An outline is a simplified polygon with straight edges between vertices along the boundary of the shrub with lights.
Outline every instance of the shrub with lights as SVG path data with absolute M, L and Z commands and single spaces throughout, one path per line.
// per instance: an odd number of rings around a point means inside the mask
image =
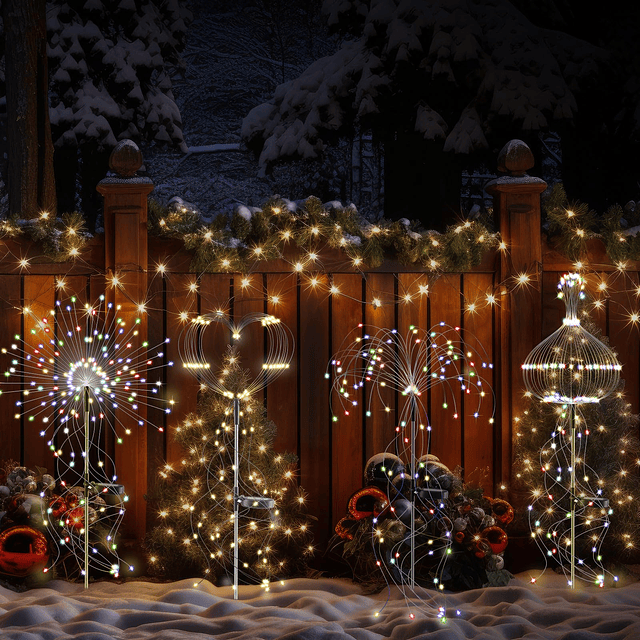
M 197 413 L 187 417 L 176 430 L 175 436 L 185 453 L 183 460 L 173 465 L 164 465 L 153 497 L 160 523 L 147 535 L 148 560 L 153 572 L 173 578 L 203 576 L 212 581 L 226 582 L 233 571 L 234 535 L 233 481 L 234 471 L 234 399 L 207 389 L 201 395 Z M 306 512 L 304 491 L 298 487 L 296 475 L 297 456 L 289 453 L 275 453 L 272 448 L 277 426 L 267 419 L 263 404 L 249 394 L 243 398 L 240 411 L 239 464 L 240 492 L 254 499 L 240 503 L 238 544 L 240 583 L 268 583 L 273 580 L 304 574 L 307 560 L 313 552 L 311 533 L 312 517 Z M 241 394 L 250 384 L 248 371 L 243 370 L 235 351 L 229 350 L 218 374 L 232 394 Z
M 640 546 L 640 522 L 638 518 L 638 501 L 640 497 L 640 441 L 637 434 L 639 418 L 632 412 L 621 388 L 614 395 L 600 403 L 583 407 L 578 417 L 578 453 L 576 470 L 586 495 L 601 498 L 594 502 L 578 495 L 581 512 L 576 542 L 578 557 L 598 560 L 608 566 L 617 562 L 636 563 Z M 555 564 L 556 547 L 567 533 L 567 514 L 570 510 L 565 478 L 558 480 L 558 456 L 566 456 L 566 427 L 563 408 L 534 402 L 519 418 L 516 429 L 515 470 L 518 483 L 530 489 L 531 510 L 530 519 L 536 539 L 543 543 L 545 557 Z

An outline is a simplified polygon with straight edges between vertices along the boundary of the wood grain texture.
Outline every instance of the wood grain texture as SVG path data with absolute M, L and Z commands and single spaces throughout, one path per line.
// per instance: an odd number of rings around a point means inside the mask
M 1 275 L 0 280 L 0 348 L 9 348 L 15 335 L 21 334 L 21 277 L 17 275 Z M 21 421 L 14 418 L 16 410 L 15 403 L 19 398 L 19 393 L 11 391 L 12 387 L 1 388 L 0 403 L 0 437 L 2 444 L 2 460 L 10 460 L 21 461 Z M 11 361 L 7 354 L 1 354 L 0 359 L 0 369 L 2 373 L 8 370 Z
M 266 275 L 266 289 L 267 313 L 275 315 L 291 332 L 292 344 L 294 351 L 290 367 L 271 383 L 266 390 L 266 401 L 267 415 L 276 424 L 277 430 L 273 445 L 275 451 L 298 453 L 299 437 L 297 418 L 298 414 L 298 398 L 299 372 L 297 365 L 296 351 L 301 348 L 297 334 L 297 278 L 295 274 L 270 274 Z
M 374 400 L 370 407 L 371 415 L 366 421 L 365 448 L 365 455 L 367 459 L 374 455 L 385 451 L 394 438 L 398 418 L 396 410 L 396 391 L 390 385 L 382 388 L 379 384 L 373 394 Z M 396 303 L 395 288 L 395 275 L 391 273 L 372 273 L 367 275 L 366 281 L 365 304 L 365 325 L 373 336 L 377 329 L 396 329 L 396 321 L 395 308 Z M 369 385 L 365 384 L 365 393 L 368 397 L 371 392 Z
M 190 318 L 198 314 L 198 293 L 190 290 L 190 285 L 197 281 L 194 274 L 171 273 L 165 279 L 166 315 L 165 319 L 166 337 L 170 340 L 164 347 L 167 361 L 175 363 L 166 369 L 166 386 L 164 392 L 167 400 L 173 399 L 176 403 L 167 423 L 166 450 L 166 460 L 170 465 L 179 462 L 183 456 L 183 451 L 175 439 L 175 429 L 183 418 L 196 409 L 198 386 L 198 382 L 183 365 L 181 357 L 181 340 L 186 321 L 180 314 L 186 311 Z
M 55 292 L 54 277 L 47 275 L 28 275 L 23 277 L 23 306 L 31 311 L 23 313 L 23 327 L 24 345 L 25 351 L 32 352 L 44 338 L 44 334 L 37 328 L 43 317 L 51 318 L 50 311 L 54 308 L 55 300 Z M 54 463 L 52 454 L 47 445 L 48 438 L 40 435 L 43 425 L 38 418 L 32 422 L 23 417 L 22 427 L 23 447 L 23 464 L 32 469 L 39 466 L 52 470 Z M 28 382 L 28 377 L 24 382 Z
M 332 445 L 331 456 L 333 525 L 347 513 L 347 502 L 352 493 L 363 485 L 363 472 L 365 460 L 363 429 L 367 428 L 369 424 L 363 422 L 363 395 L 361 391 L 355 397 L 359 405 L 349 408 L 349 416 L 345 416 L 336 393 L 326 400 L 331 403 L 333 415 L 338 419 L 332 423 Z M 333 285 L 337 287 L 340 293 L 332 296 L 331 303 L 331 336 L 332 356 L 351 345 L 357 336 L 362 336 L 362 330 L 357 328 L 363 318 L 362 290 L 363 280 L 361 274 L 334 274 Z M 325 396 L 333 380 L 325 380 Z
M 318 519 L 315 534 L 316 544 L 322 548 L 331 535 L 332 523 L 331 431 L 328 398 L 324 373 L 330 356 L 329 325 L 329 299 L 324 293 L 302 285 L 299 290 L 299 342 L 302 346 L 298 356 L 298 365 L 301 373 L 299 381 L 300 463 L 300 483 L 309 495 L 308 508 Z M 322 280 L 326 291 L 326 276 Z
M 430 403 L 430 416 L 432 431 L 432 452 L 452 470 L 463 463 L 462 420 L 462 400 L 458 382 L 454 380 L 454 384 L 436 384 L 431 388 Z M 433 283 L 430 288 L 429 297 L 431 325 L 437 333 L 445 331 L 454 337 L 445 339 L 457 339 L 458 332 L 452 330 L 461 324 L 461 291 L 460 276 L 456 274 L 445 274 Z M 444 327 L 440 328 L 439 323 L 444 323 Z
M 478 398 L 475 393 L 463 395 L 463 464 L 465 481 L 482 486 L 488 496 L 494 494 L 494 480 L 493 475 L 495 448 L 494 432 L 495 406 L 494 392 L 495 386 L 493 350 L 494 338 L 494 307 L 486 302 L 486 292 L 493 289 L 493 274 L 464 274 L 463 279 L 463 290 L 465 309 L 463 320 L 464 351 L 473 355 L 466 361 L 465 372 L 476 371 L 478 377 L 484 378 L 483 385 L 485 397 Z M 478 417 L 473 417 L 477 411 Z

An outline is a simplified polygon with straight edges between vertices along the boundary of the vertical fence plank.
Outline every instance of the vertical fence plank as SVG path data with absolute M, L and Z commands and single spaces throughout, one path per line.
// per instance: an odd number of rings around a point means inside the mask
M 324 374 L 329 358 L 329 298 L 314 288 L 301 286 L 299 292 L 299 340 L 300 348 L 298 354 L 299 378 L 300 465 L 301 486 L 309 493 L 308 509 L 318 518 L 315 535 L 316 546 L 322 549 L 330 536 L 332 519 L 331 506 L 331 436 L 328 394 L 317 392 L 326 386 Z M 326 276 L 320 276 L 323 291 L 327 288 Z
M 45 275 L 26 275 L 24 279 L 23 287 L 24 301 L 23 305 L 31 311 L 23 314 L 23 333 L 25 345 L 25 349 L 32 352 L 44 338 L 44 334 L 37 328 L 40 321 L 45 317 L 50 318 L 50 311 L 54 308 L 55 300 L 55 288 L 53 276 Z M 42 425 L 38 420 L 30 422 L 25 418 L 23 424 L 23 464 L 32 469 L 39 466 L 52 470 L 54 461 L 51 453 L 46 444 L 49 438 L 50 433 L 45 437 L 41 437 Z M 29 382 L 27 377 L 25 384 Z
M 156 488 L 158 480 L 158 471 L 164 464 L 166 448 L 166 440 L 169 424 L 172 416 L 165 414 L 161 405 L 157 403 L 147 407 L 147 490 L 147 531 L 157 524 L 158 518 L 156 511 Z M 148 343 L 152 347 L 161 344 L 164 340 L 166 332 L 166 321 L 164 303 L 164 279 L 161 273 L 156 273 L 150 276 L 147 289 L 146 304 L 147 323 L 148 327 L 147 334 Z M 162 380 L 166 392 L 167 374 L 166 368 L 160 372 L 155 372 L 155 378 Z M 182 366 L 180 362 L 175 362 L 173 367 Z M 167 363 L 167 354 L 163 361 Z
M 367 283 L 365 301 L 365 324 L 373 334 L 378 329 L 383 328 L 392 329 L 396 328 L 395 306 L 396 302 L 395 289 L 395 275 L 391 273 L 371 273 L 367 275 Z M 396 402 L 396 391 L 389 385 L 377 389 L 373 396 L 381 401 L 371 406 L 371 417 L 367 419 L 365 436 L 366 458 L 386 450 L 389 444 L 395 436 L 395 427 L 397 423 Z M 369 389 L 365 383 L 365 394 L 369 394 Z
M 83 315 L 82 309 L 86 303 L 93 304 L 89 296 L 88 276 L 59 276 L 55 277 L 55 299 L 60 302 L 61 313 L 66 313 L 66 306 L 75 307 L 78 318 L 82 319 Z M 90 440 L 90 464 L 93 468 L 97 468 L 98 461 L 108 462 L 104 455 L 99 455 L 99 450 L 104 452 L 106 444 L 105 430 L 101 430 L 98 438 L 95 433 L 91 433 Z M 61 464 L 60 457 L 55 457 L 53 469 L 56 479 L 63 480 L 71 486 L 77 484 L 78 475 L 76 471 L 68 468 L 65 464 Z M 58 434 L 54 441 L 55 448 L 62 451 L 62 459 L 68 462 L 71 447 L 63 442 L 62 434 Z M 62 333 L 65 322 L 61 327 L 60 320 L 55 328 L 57 339 L 64 338 Z M 105 464 L 106 470 L 109 471 L 109 465 Z M 53 425 L 49 428 L 53 430 Z
M 398 280 L 397 313 L 398 319 L 397 328 L 403 339 L 407 339 L 412 326 L 419 328 L 421 336 L 429 333 L 429 311 L 428 294 L 429 280 L 427 274 L 405 273 L 399 273 Z M 430 423 L 429 406 L 429 392 L 427 387 L 422 393 L 419 400 L 422 404 L 422 412 L 417 416 L 418 434 L 415 443 L 416 458 L 420 458 L 430 452 L 430 434 L 426 427 Z M 403 408 L 402 401 L 407 402 L 406 398 L 398 396 L 400 404 L 398 412 Z M 424 363 L 414 363 L 414 367 L 423 367 Z M 408 464 L 410 462 L 407 458 L 404 462 Z
M 198 309 L 198 299 L 196 290 L 191 290 L 190 286 L 197 280 L 193 274 L 172 273 L 165 278 L 166 304 L 166 336 L 170 340 L 165 346 L 166 360 L 175 363 L 166 370 L 167 382 L 164 395 L 167 400 L 173 399 L 176 403 L 170 416 L 166 439 L 166 459 L 168 464 L 174 464 L 182 459 L 183 452 L 175 439 L 175 429 L 186 415 L 196 408 L 198 384 L 188 370 L 184 368 L 180 356 L 180 341 L 185 321 L 180 314 L 184 312 L 194 316 Z
M 472 397 L 463 396 L 464 411 L 463 416 L 464 457 L 463 464 L 465 481 L 480 485 L 488 496 L 494 493 L 493 478 L 494 456 L 495 447 L 493 426 L 495 381 L 493 374 L 494 369 L 488 366 L 493 363 L 494 325 L 494 307 L 486 302 L 486 295 L 493 290 L 493 274 L 478 274 L 468 273 L 463 276 L 463 291 L 466 308 L 464 316 L 464 350 L 473 354 L 475 371 L 487 381 L 483 383 L 485 398 L 477 398 L 474 392 Z M 478 418 L 474 417 L 475 411 L 479 413 Z
M 234 276 L 227 274 L 203 274 L 200 279 L 200 314 L 214 314 L 221 312 L 226 316 L 230 313 L 231 303 L 231 290 Z M 222 367 L 224 358 L 230 345 L 235 343 L 232 339 L 230 330 L 222 323 L 213 322 L 207 328 L 203 328 L 200 337 L 204 358 L 215 373 Z
M 431 403 L 432 451 L 445 464 L 452 469 L 463 463 L 462 420 L 453 416 L 457 413 L 460 417 L 461 409 L 461 394 L 458 386 L 453 385 L 445 387 L 441 384 L 435 384 L 431 391 Z M 432 284 L 429 295 L 431 324 L 436 332 L 440 330 L 439 323 L 444 322 L 447 326 L 456 327 L 460 325 L 461 317 L 460 298 L 461 294 L 459 274 L 445 274 Z
M 264 287 L 262 273 L 254 273 L 247 276 L 236 274 L 233 279 L 233 316 L 235 323 L 241 322 L 248 314 L 257 313 L 264 313 L 265 309 Z M 264 360 L 265 348 L 265 331 L 260 322 L 254 322 L 244 328 L 239 339 L 232 342 L 238 349 L 242 366 L 250 371 L 250 380 L 254 380 L 260 374 Z M 265 393 L 263 389 L 253 395 L 259 401 L 263 401 Z
M 625 384 L 624 389 L 627 401 L 631 404 L 631 412 L 638 413 L 639 372 L 640 368 L 640 338 L 637 324 L 630 319 L 634 306 L 635 288 L 633 292 L 615 290 L 611 292 L 609 308 L 609 344 L 617 352 L 619 361 L 622 365 L 622 378 Z M 622 277 L 619 281 L 619 285 L 623 287 L 627 284 Z
M 297 276 L 293 274 L 268 274 L 266 280 L 267 312 L 277 317 L 291 332 L 293 341 L 294 355 L 290 368 L 270 384 L 267 390 L 267 416 L 276 423 L 277 431 L 273 446 L 276 451 L 298 452 L 298 446 L 299 440 L 297 418 L 298 414 L 298 379 L 299 373 L 296 365 L 297 359 L 295 353 L 300 347 L 297 337 Z
M 200 281 L 200 290 L 201 294 L 200 310 L 201 314 L 209 314 L 221 311 L 227 315 L 230 308 L 231 285 L 233 281 L 232 276 L 225 274 L 202 274 Z M 212 323 L 208 328 L 204 330 L 201 339 L 204 355 L 207 361 L 215 371 L 221 366 L 229 345 L 233 343 L 230 332 L 224 324 Z
M 413 325 L 425 331 L 429 330 L 428 297 L 429 280 L 427 274 L 401 273 L 398 276 L 398 299 L 397 303 L 398 321 L 398 330 L 405 336 L 409 330 L 409 326 Z
M 542 336 L 545 338 L 562 326 L 562 318 L 564 317 L 565 306 L 563 302 L 557 297 L 558 291 L 557 287 L 561 273 L 553 271 L 549 271 L 542 274 Z M 522 373 L 518 371 L 519 381 L 522 387 Z
M 347 503 L 351 494 L 362 486 L 364 464 L 362 391 L 358 395 L 359 404 L 349 409 L 350 415 L 344 416 L 335 393 L 331 400 L 333 412 L 338 421 L 332 424 L 332 442 L 331 459 L 332 481 L 332 503 L 333 525 L 346 514 Z M 356 326 L 362 321 L 363 309 L 361 300 L 363 280 L 361 274 L 333 274 L 333 285 L 340 292 L 332 295 L 331 304 L 331 345 L 332 355 L 352 345 L 356 337 L 362 333 Z M 330 381 L 326 381 L 323 397 L 327 393 Z
M 0 278 L 0 348 L 9 348 L 15 336 L 21 334 L 21 278 L 17 275 L 8 275 L 2 274 Z M 12 387 L 6 389 L 0 389 L 3 393 L 0 397 L 0 412 L 2 427 L 0 434 L 2 445 L 2 452 L 0 456 L 0 461 L 21 461 L 21 434 L 20 421 L 13 418 L 16 410 L 15 403 L 19 398 L 19 393 L 15 391 L 9 391 Z M 2 374 L 10 367 L 10 360 L 5 353 L 1 359 Z

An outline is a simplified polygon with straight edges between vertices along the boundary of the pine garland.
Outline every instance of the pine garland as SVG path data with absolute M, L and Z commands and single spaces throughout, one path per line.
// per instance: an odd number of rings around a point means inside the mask
M 186 249 L 194 252 L 190 270 L 197 272 L 245 272 L 258 261 L 282 258 L 286 247 L 294 244 L 307 253 L 316 253 L 325 245 L 343 250 L 356 267 L 377 267 L 388 257 L 396 258 L 404 264 L 417 264 L 429 271 L 466 271 L 479 264 L 485 252 L 499 243 L 498 234 L 493 233 L 482 222 L 468 220 L 451 226 L 442 234 L 432 231 L 418 231 L 416 224 L 407 220 L 370 222 L 363 220 L 353 205 L 345 207 L 335 202 L 325 205 L 316 197 L 308 197 L 301 206 L 274 195 L 260 208 L 250 211 L 245 207 L 237 207 L 228 223 L 222 215 L 207 225 L 198 225 L 197 214 L 187 207 L 176 206 L 164 207 L 155 202 L 149 209 L 149 230 L 156 235 L 183 238 Z
M 640 260 L 640 232 L 634 235 L 628 234 L 631 225 L 640 223 L 638 214 L 631 211 L 626 211 L 619 205 L 613 205 L 600 217 L 584 203 L 576 202 L 569 202 L 562 183 L 553 187 L 543 201 L 543 211 L 547 218 L 549 236 L 558 251 L 573 261 L 584 261 L 587 255 L 587 239 L 600 238 L 604 243 L 607 255 L 614 264 L 620 264 L 628 260 Z
M 26 231 L 33 241 L 41 243 L 44 254 L 54 262 L 64 262 L 78 258 L 84 249 L 91 235 L 86 231 L 85 220 L 82 213 L 76 211 L 63 214 L 59 217 L 53 217 L 46 213 L 42 213 L 38 218 L 25 220 L 11 218 L 0 221 L 0 239 L 18 237 Z

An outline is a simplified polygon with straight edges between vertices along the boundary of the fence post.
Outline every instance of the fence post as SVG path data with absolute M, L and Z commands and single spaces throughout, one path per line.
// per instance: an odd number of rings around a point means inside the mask
M 498 158 L 498 170 L 507 174 L 489 182 L 485 189 L 494 199 L 494 213 L 500 233 L 506 247 L 501 253 L 499 263 L 499 281 L 502 286 L 498 324 L 497 349 L 500 356 L 498 371 L 500 394 L 498 429 L 496 442 L 494 479 L 496 483 L 506 482 L 511 487 L 513 423 L 525 404 L 521 367 L 527 354 L 541 339 L 542 314 L 541 281 L 541 267 L 542 259 L 540 195 L 547 187 L 544 180 L 525 174 L 534 164 L 533 153 L 522 140 L 511 140 L 502 149 Z M 523 273 L 530 277 L 530 282 L 520 283 L 518 279 Z
M 109 160 L 109 167 L 115 175 L 106 177 L 97 186 L 97 190 L 104 197 L 105 271 L 107 279 L 106 299 L 120 309 L 118 314 L 129 326 L 139 316 L 141 320 L 138 329 L 143 341 L 147 335 L 147 314 L 139 314 L 138 305 L 145 302 L 147 291 L 147 196 L 154 189 L 151 179 L 135 176 L 142 163 L 142 155 L 136 144 L 129 140 L 122 140 L 114 149 Z M 119 434 L 125 443 L 115 446 L 115 471 L 118 475 L 118 482 L 124 485 L 129 501 L 123 525 L 124 537 L 142 539 L 146 526 L 146 508 L 145 499 L 147 475 L 147 438 L 146 427 L 140 427 L 132 420 L 130 435 Z M 118 417 L 128 428 L 127 416 L 122 415 Z

